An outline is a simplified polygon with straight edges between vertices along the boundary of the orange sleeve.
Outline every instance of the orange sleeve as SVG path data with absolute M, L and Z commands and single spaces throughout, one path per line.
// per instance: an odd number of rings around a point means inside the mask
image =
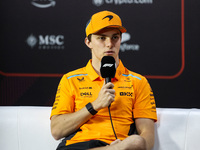
M 133 110 L 134 114 L 134 118 L 148 118 L 152 119 L 156 121 L 157 120 L 156 107 L 155 100 L 152 89 L 151 88 L 146 78 L 144 77 L 140 79 L 142 80 L 138 82 L 137 87 L 135 87 L 136 95 L 136 100 L 134 104 L 134 108 Z
M 68 80 L 66 75 L 64 75 L 61 80 L 58 86 L 57 92 L 56 94 L 55 101 L 53 105 L 51 113 L 51 118 L 54 115 L 64 114 L 74 112 L 74 96 L 73 96 L 69 81 Z

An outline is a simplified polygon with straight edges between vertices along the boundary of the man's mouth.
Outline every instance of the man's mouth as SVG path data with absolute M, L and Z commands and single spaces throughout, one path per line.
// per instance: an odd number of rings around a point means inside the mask
M 106 51 L 105 53 L 109 55 L 114 54 L 114 51 Z

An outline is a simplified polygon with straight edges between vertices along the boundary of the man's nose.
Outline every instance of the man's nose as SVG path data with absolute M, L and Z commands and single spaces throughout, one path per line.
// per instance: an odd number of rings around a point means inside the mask
M 114 47 L 113 46 L 113 42 L 111 38 L 107 38 L 106 41 L 106 46 L 110 48 Z

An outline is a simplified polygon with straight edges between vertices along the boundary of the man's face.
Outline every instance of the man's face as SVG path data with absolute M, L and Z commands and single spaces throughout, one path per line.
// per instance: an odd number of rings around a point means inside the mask
M 121 39 L 121 35 L 119 30 L 114 28 L 105 28 L 107 29 L 103 29 L 96 33 L 91 35 L 91 41 L 87 44 L 90 49 L 91 49 L 92 55 L 92 60 L 97 60 L 101 61 L 102 57 L 105 56 L 113 56 L 117 62 L 119 58 L 119 55 L 118 57 L 120 47 Z

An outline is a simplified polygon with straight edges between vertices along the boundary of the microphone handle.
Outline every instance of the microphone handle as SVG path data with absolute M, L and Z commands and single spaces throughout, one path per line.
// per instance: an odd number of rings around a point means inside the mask
M 111 82 L 111 78 L 110 77 L 106 77 L 105 80 L 106 84 L 109 82 Z
M 110 77 L 106 77 L 105 80 L 106 84 L 109 82 L 111 82 L 111 78 Z M 111 104 L 107 107 L 110 108 Z
M 118 139 L 116 134 L 115 131 L 112 120 L 110 109 L 111 103 L 108 107 L 109 114 L 112 127 L 113 131 L 114 134 L 116 139 Z M 110 77 L 106 77 L 105 80 L 106 84 L 109 82 L 111 82 L 111 78 Z

